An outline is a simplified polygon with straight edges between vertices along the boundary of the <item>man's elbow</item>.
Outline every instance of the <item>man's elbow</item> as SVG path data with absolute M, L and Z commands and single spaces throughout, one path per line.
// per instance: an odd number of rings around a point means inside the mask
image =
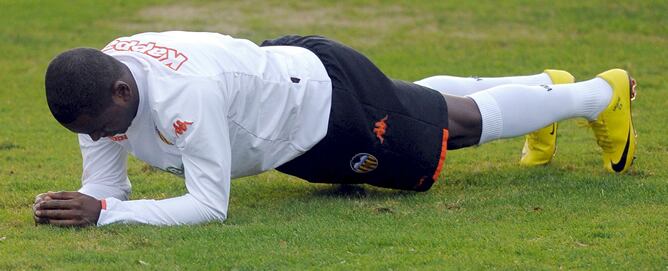
M 212 222 L 223 222 L 226 220 L 227 216 L 226 212 L 223 211 L 213 210 L 209 220 Z

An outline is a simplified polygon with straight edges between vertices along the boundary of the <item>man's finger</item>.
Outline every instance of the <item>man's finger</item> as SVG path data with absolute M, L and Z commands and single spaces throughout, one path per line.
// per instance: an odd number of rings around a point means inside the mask
M 47 196 L 53 199 L 70 199 L 78 197 L 81 194 L 78 192 L 72 192 L 66 191 L 62 191 L 60 192 L 51 192 L 47 193 Z
M 42 194 L 38 194 L 35 198 L 35 203 L 36 203 L 43 200 L 47 193 L 40 193 Z
M 50 222 L 52 219 L 56 219 L 65 220 L 74 219 L 78 217 L 77 212 L 73 210 L 37 210 L 35 213 L 36 216 L 40 218 L 44 218 L 49 219 Z
M 48 219 L 44 218 L 41 218 L 34 215 L 33 217 L 36 224 L 48 224 Z
M 37 204 L 36 206 L 36 210 L 55 209 L 72 209 L 76 208 L 78 203 L 74 201 L 68 200 L 51 200 L 49 201 L 45 201 Z

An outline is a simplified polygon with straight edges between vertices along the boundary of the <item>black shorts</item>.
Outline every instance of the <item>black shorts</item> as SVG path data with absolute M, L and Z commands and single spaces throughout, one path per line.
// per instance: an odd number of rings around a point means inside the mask
M 303 47 L 315 53 L 323 63 L 332 81 L 332 104 L 326 136 L 311 149 L 298 157 L 277 168 L 281 172 L 296 176 L 311 182 L 324 183 L 365 183 L 381 187 L 420 191 L 427 191 L 438 178 L 443 165 L 447 147 L 448 129 L 447 105 L 442 95 L 434 90 L 408 82 L 390 79 L 385 75 L 366 57 L 343 44 L 317 36 L 285 36 L 277 39 L 264 41 L 261 46 L 271 46 L 282 45 Z

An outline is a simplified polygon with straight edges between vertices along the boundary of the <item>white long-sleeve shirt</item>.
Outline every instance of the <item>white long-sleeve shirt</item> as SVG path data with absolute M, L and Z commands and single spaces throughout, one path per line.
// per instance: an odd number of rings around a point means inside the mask
M 101 211 L 97 226 L 119 222 L 161 225 L 192 224 L 226 218 L 230 193 L 230 179 L 255 174 L 272 169 L 304 153 L 325 136 L 331 104 L 331 81 L 321 61 L 310 50 L 288 46 L 259 47 L 252 42 L 214 33 L 173 32 L 145 33 L 117 39 L 103 48 L 103 52 L 117 59 L 129 67 L 137 84 L 140 97 L 138 112 L 126 133 L 93 142 L 88 135 L 79 135 L 83 161 L 82 186 L 80 192 L 105 200 L 106 208 Z M 153 166 L 184 177 L 188 194 L 179 197 L 161 200 L 127 200 L 131 189 L 127 173 L 127 157 L 129 153 Z

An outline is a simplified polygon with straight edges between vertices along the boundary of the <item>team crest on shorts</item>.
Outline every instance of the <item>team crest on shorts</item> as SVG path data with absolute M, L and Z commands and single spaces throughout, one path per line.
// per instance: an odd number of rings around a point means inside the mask
M 368 153 L 358 153 L 351 159 L 350 164 L 351 169 L 355 172 L 360 173 L 367 173 L 372 171 L 376 169 L 378 165 L 378 159 L 374 156 Z

